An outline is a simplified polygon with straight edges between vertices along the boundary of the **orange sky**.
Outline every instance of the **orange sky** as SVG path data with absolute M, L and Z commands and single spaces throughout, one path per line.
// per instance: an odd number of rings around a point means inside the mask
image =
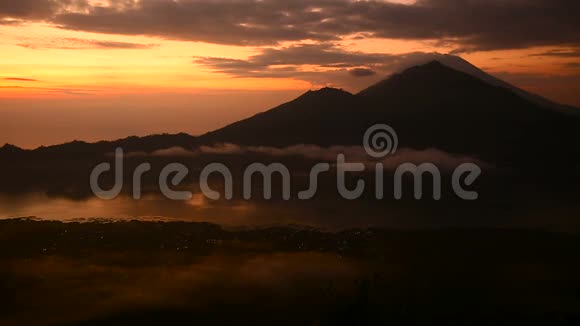
M 108 35 L 64 30 L 38 23 L 21 26 L 0 26 L 1 41 L 0 46 L 0 96 L 4 98 L 15 98 L 71 96 L 50 90 L 69 90 L 73 92 L 107 95 L 114 94 L 153 94 L 163 92 L 190 93 L 194 91 L 213 89 L 228 90 L 285 90 L 296 89 L 305 90 L 319 85 L 288 78 L 231 78 L 194 63 L 194 57 L 221 57 L 235 59 L 246 59 L 260 48 L 219 45 L 197 42 L 172 41 L 149 37 L 135 36 Z M 516 50 L 492 51 L 463 54 L 463 58 L 491 73 L 498 72 L 559 75 L 571 74 L 561 65 L 575 60 L 567 58 L 531 57 L 527 55 L 549 51 L 551 47 Z M 414 41 L 379 39 L 345 40 L 341 45 L 348 50 L 372 53 L 401 54 L 420 51 L 446 53 L 454 49 L 450 47 L 433 46 L 434 41 Z M 83 44 L 81 40 L 142 44 L 149 47 L 142 49 L 118 49 L 98 48 Z M 34 82 L 14 80 L 4 78 L 17 78 L 34 79 Z
M 195 58 L 210 57 L 245 60 L 260 53 L 264 47 L 222 45 L 154 37 L 91 33 L 61 29 L 44 22 L 31 22 L 20 25 L 0 25 L 0 144 L 10 143 L 29 148 L 79 139 L 89 141 L 164 132 L 184 132 L 199 134 L 289 100 L 307 90 L 325 85 L 324 81 L 318 83 L 299 74 L 295 76 L 247 78 L 214 71 L 212 67 L 194 62 Z M 481 51 L 461 54 L 463 58 L 486 71 L 518 86 L 562 103 L 580 106 L 580 90 L 577 82 L 578 68 L 574 57 L 534 55 L 542 52 L 571 50 L 565 47 L 540 46 L 514 50 Z M 373 37 L 361 39 L 347 38 L 333 43 L 336 48 L 349 52 L 400 55 L 413 52 L 433 52 L 448 53 L 456 48 L 452 45 L 441 45 L 435 40 L 378 39 Z M 332 80 L 331 84 L 355 92 L 388 75 L 389 71 L 381 71 L 381 76 L 341 83 L 342 80 Z M 341 73 L 344 69 L 304 65 L 299 67 L 299 72 Z M 281 48 L 291 46 L 298 42 L 283 42 L 271 48 Z

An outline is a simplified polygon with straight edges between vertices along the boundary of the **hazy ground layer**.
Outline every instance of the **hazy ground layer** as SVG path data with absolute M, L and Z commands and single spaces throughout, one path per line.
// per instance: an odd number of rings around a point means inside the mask
M 209 324 L 237 322 L 263 324 L 371 324 L 425 322 L 435 320 L 468 324 L 512 324 L 516 322 L 547 325 L 574 324 L 580 315 L 580 259 L 580 237 L 546 232 L 486 229 L 421 231 L 355 230 L 333 233 L 285 228 L 238 231 L 226 231 L 210 224 L 192 223 L 119 222 L 113 223 L 71 223 L 6 220 L 0 222 L 0 289 L 3 294 L 0 315 L 1 325 L 19 325 L 168 323 Z

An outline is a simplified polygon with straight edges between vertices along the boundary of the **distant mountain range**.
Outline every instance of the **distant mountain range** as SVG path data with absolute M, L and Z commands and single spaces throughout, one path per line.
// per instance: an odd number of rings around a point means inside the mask
M 572 147 L 580 134 L 580 120 L 577 115 L 565 113 L 569 108 L 557 105 L 527 93 L 496 79 L 465 63 L 464 70 L 470 67 L 476 76 L 452 68 L 438 61 L 433 61 L 426 64 L 409 68 L 354 95 L 338 89 L 325 88 L 318 91 L 311 91 L 292 101 L 270 110 L 201 136 L 197 140 L 200 144 L 219 143 L 233 143 L 245 145 L 259 145 L 279 147 L 296 144 L 339 145 L 360 145 L 366 129 L 376 123 L 385 123 L 393 127 L 398 134 L 401 147 L 417 149 L 435 148 L 452 153 L 473 155 L 495 162 L 514 162 L 539 156 L 550 151 L 557 153 L 575 151 Z
M 360 145 L 366 129 L 376 123 L 387 123 L 397 131 L 401 147 L 417 149 L 435 148 L 452 153 L 472 155 L 494 162 L 516 163 L 533 158 L 558 155 L 563 159 L 578 157 L 576 142 L 580 135 L 580 109 L 563 106 L 524 91 L 487 74 L 460 58 L 451 56 L 442 56 L 440 60 L 409 68 L 386 79 L 356 94 L 337 89 L 329 88 L 308 92 L 294 100 L 267 111 L 212 132 L 196 137 L 185 134 L 132 137 L 112 142 L 84 143 L 79 141 L 27 151 L 8 145 L 0 148 L 0 157 L 35 154 L 50 157 L 60 154 L 67 157 L 101 155 L 122 146 L 126 151 L 150 152 L 171 147 L 194 148 L 198 146 L 225 143 L 244 145 L 283 147 L 297 144 L 332 145 Z

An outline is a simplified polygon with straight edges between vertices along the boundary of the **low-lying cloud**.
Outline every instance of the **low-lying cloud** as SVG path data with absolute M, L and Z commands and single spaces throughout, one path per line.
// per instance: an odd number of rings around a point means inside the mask
M 339 154 L 343 154 L 348 162 L 357 163 L 362 163 L 371 166 L 381 162 L 386 170 L 396 170 L 401 164 L 408 163 L 420 164 L 425 163 L 432 163 L 442 170 L 449 171 L 464 163 L 474 163 L 483 168 L 492 166 L 476 158 L 464 155 L 458 155 L 442 151 L 434 148 L 425 150 L 401 149 L 395 153 L 388 156 L 381 160 L 374 159 L 368 155 L 362 146 L 337 146 L 325 147 L 303 144 L 281 148 L 262 146 L 242 146 L 229 143 L 210 146 L 201 146 L 194 150 L 189 150 L 179 147 L 174 147 L 156 151 L 150 154 L 140 153 L 129 153 L 128 155 L 134 157 L 142 156 L 165 157 L 187 157 L 192 158 L 207 155 L 263 155 L 276 158 L 297 157 L 311 161 L 335 163 Z
M 54 39 L 49 39 L 40 41 L 28 42 L 24 42 L 17 44 L 18 46 L 31 49 L 62 49 L 73 50 L 96 49 L 116 49 L 120 50 L 127 49 L 149 49 L 159 46 L 156 44 L 146 44 L 126 42 L 100 40 L 73 38 L 56 38 Z
M 15 81 L 32 82 L 36 82 L 39 80 L 29 78 L 15 77 L 6 77 L 8 78 L 4 78 L 4 80 Z
M 373 76 L 377 74 L 374 70 L 366 68 L 354 68 L 350 70 L 349 69 L 349 74 L 355 77 L 366 77 Z

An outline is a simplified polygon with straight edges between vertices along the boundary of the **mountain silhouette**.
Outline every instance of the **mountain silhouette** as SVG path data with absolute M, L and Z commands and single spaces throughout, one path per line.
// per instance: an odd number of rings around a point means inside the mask
M 233 167 L 273 158 L 247 154 L 228 157 L 143 155 L 139 154 L 179 147 L 192 151 L 200 147 L 230 143 L 242 146 L 267 146 L 280 148 L 301 144 L 327 147 L 335 145 L 361 146 L 366 129 L 376 124 L 389 124 L 398 134 L 399 148 L 417 150 L 434 149 L 456 155 L 472 157 L 494 168 L 491 173 L 498 175 L 489 186 L 495 191 L 510 189 L 511 185 L 537 184 L 546 185 L 547 189 L 567 189 L 574 186 L 580 178 L 580 173 L 574 164 L 580 160 L 580 150 L 577 144 L 580 134 L 580 120 L 576 115 L 567 113 L 560 107 L 545 105 L 495 81 L 484 78 L 476 71 L 459 71 L 437 60 L 422 65 L 410 67 L 356 94 L 332 88 L 309 91 L 294 100 L 272 109 L 198 137 L 182 133 L 173 135 L 167 134 L 92 143 L 78 141 L 26 151 L 11 145 L 0 146 L 0 191 L 14 192 L 42 189 L 52 193 L 76 197 L 90 196 L 87 180 L 95 164 L 112 160 L 112 154 L 119 146 L 127 153 L 137 153 L 126 160 L 127 172 L 146 161 L 151 163 L 157 174 L 164 165 L 177 160 L 188 166 L 200 168 L 206 161 L 227 160 Z M 151 186 L 158 182 L 152 177 L 143 181 Z M 129 183 L 131 175 L 126 174 Z
M 443 55 L 439 60 L 406 69 L 356 94 L 352 94 L 339 89 L 327 88 L 307 92 L 294 100 L 246 119 L 197 137 L 185 134 L 133 137 L 111 142 L 104 141 L 90 144 L 79 141 L 27 151 L 11 146 L 0 147 L 0 158 L 23 157 L 57 159 L 64 157 L 97 156 L 113 152 L 116 147 L 121 147 L 127 152 L 151 152 L 172 147 L 194 148 L 201 145 L 232 143 L 240 145 L 283 147 L 299 144 L 308 144 L 324 146 L 339 145 L 362 145 L 364 132 L 372 125 L 382 123 L 392 126 L 398 134 L 400 147 L 420 150 L 434 148 L 451 153 L 471 155 L 497 164 L 537 166 L 541 162 L 556 158 L 568 160 L 580 157 L 575 142 L 579 139 L 580 121 L 577 114 L 567 114 L 569 109 L 519 89 L 485 73 L 461 58 Z
M 241 121 L 232 124 L 226 127 L 199 137 L 198 141 L 203 144 L 224 143 L 233 143 L 243 145 L 269 146 L 282 147 L 297 144 L 314 144 L 327 146 L 332 145 L 354 143 L 353 133 L 359 132 L 361 126 L 354 117 L 361 117 L 365 115 L 361 110 L 360 99 L 354 95 L 342 90 L 330 88 L 324 88 L 317 91 L 309 91 L 296 99 L 270 110 Z
M 410 68 L 359 93 L 376 112 L 374 119 L 388 123 L 398 132 L 402 146 L 420 149 L 433 147 L 450 152 L 474 155 L 493 161 L 510 161 L 520 158 L 528 157 L 527 153 L 538 152 L 532 148 L 562 147 L 561 141 L 569 139 L 575 132 L 574 126 L 579 122 L 575 117 L 565 115 L 553 109 L 541 106 L 525 99 L 509 89 L 488 83 L 471 75 L 450 68 L 435 61 L 424 65 Z
M 469 62 L 458 56 L 445 54 L 437 56 L 437 61 L 448 67 L 458 71 L 463 72 L 479 79 L 491 85 L 505 88 L 510 90 L 525 99 L 540 106 L 553 109 L 561 112 L 578 116 L 580 115 L 580 109 L 571 106 L 559 104 L 536 94 L 531 93 L 506 82 L 487 73 L 473 65 Z
M 318 91 L 310 91 L 296 99 L 273 109 L 201 136 L 197 139 L 201 144 L 232 143 L 245 145 L 282 147 L 295 144 L 338 145 L 361 145 L 364 133 L 368 127 L 378 123 L 385 123 L 393 127 L 399 135 L 400 146 L 416 149 L 435 148 L 453 153 L 473 155 L 495 162 L 516 162 L 537 154 L 538 150 L 551 148 L 555 151 L 571 150 L 571 139 L 577 139 L 577 131 L 580 121 L 575 116 L 567 115 L 549 106 L 542 106 L 537 102 L 526 99 L 512 89 L 454 69 L 438 61 L 433 61 L 426 64 L 409 68 L 354 95 L 341 90 L 325 88 Z
M 127 152 L 143 152 L 148 153 L 172 147 L 193 148 L 197 143 L 196 137 L 185 133 L 167 134 L 153 135 L 142 137 L 133 136 L 113 141 L 101 141 L 94 143 L 89 143 L 82 141 L 74 141 L 58 145 L 50 146 L 42 146 L 33 150 L 27 150 L 21 149 L 13 145 L 7 144 L 0 148 L 0 157 L 6 157 L 13 156 L 24 157 L 28 156 L 54 158 L 62 157 L 95 156 L 99 157 L 106 153 L 110 153 L 114 152 L 116 148 L 122 148 Z

